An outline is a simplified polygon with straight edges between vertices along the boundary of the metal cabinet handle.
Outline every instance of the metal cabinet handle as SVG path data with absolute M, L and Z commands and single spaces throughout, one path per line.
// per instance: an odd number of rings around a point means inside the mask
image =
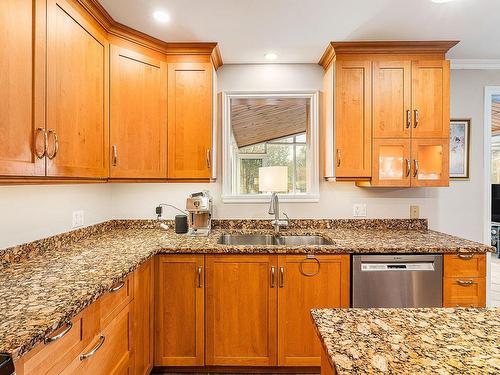
M 284 287 L 284 267 L 280 267 L 280 276 L 279 287 L 282 288 Z
M 406 128 L 410 128 L 411 126 L 411 111 L 408 109 L 406 112 Z
M 415 109 L 414 112 L 414 128 L 418 128 L 417 127 L 419 124 L 419 114 L 418 110 Z
M 474 284 L 475 284 L 475 282 L 471 280 L 462 280 L 458 279 L 460 280 L 456 280 L 456 282 L 458 285 L 465 286 L 470 286 Z
M 419 167 L 419 163 L 417 159 L 414 159 L 414 170 L 413 177 L 415 177 L 416 178 L 418 174 Z
M 114 145 L 112 146 L 113 152 L 112 165 L 115 166 L 117 166 L 118 157 L 117 150 L 117 145 Z
M 337 167 L 340 167 L 341 165 L 341 153 L 340 149 L 337 149 Z
M 66 328 L 63 331 L 56 335 L 52 337 L 45 337 L 44 340 L 44 344 L 48 344 L 56 341 L 62 338 L 67 335 L 70 331 L 72 329 L 73 325 L 71 321 L 66 321 L 65 324 L 66 324 Z
M 197 287 L 200 288 L 202 287 L 202 274 L 203 268 L 200 266 L 198 266 L 197 269 Z
M 88 352 L 88 353 L 80 355 L 80 361 L 82 361 L 90 357 L 91 357 L 101 348 L 105 341 L 105 336 L 103 335 L 102 334 L 99 338 L 99 342 L 95 345 L 93 349 Z
M 209 149 L 207 149 L 206 154 L 207 168 L 210 169 L 211 167 L 211 150 Z
M 47 133 L 44 128 L 40 127 L 36 129 L 35 139 L 34 150 L 35 156 L 40 159 L 41 159 L 46 155 L 47 151 L 47 145 L 48 141 L 47 137 Z M 40 134 L 43 134 L 44 138 L 44 144 L 43 151 L 40 153 L 37 149 L 37 141 Z
M 121 282 L 115 286 L 113 286 L 110 290 L 110 292 L 116 292 L 123 288 L 125 284 L 125 282 Z
M 54 139 L 54 149 L 53 153 L 49 155 L 50 154 L 46 153 L 47 157 L 51 160 L 55 158 L 57 155 L 59 149 L 59 145 L 57 133 L 53 129 L 49 129 L 47 135 L 47 143 L 48 145 L 48 140 L 50 135 L 52 135 Z
M 462 259 L 469 260 L 467 259 L 472 259 L 474 255 L 475 254 L 467 253 L 458 253 L 458 257 Z
M 271 288 L 274 288 L 275 286 L 275 267 L 273 267 L 275 266 L 271 267 Z
M 406 177 L 409 177 L 411 172 L 411 164 L 410 159 L 405 159 L 406 161 Z

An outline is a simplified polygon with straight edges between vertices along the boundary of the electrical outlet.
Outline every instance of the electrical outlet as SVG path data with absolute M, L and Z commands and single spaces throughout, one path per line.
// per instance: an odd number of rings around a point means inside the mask
M 72 215 L 72 228 L 76 228 L 84 226 L 84 211 L 82 210 L 78 210 L 80 211 L 74 211 Z
M 410 205 L 410 219 L 418 219 L 419 217 L 419 206 L 417 205 Z
M 367 208 L 366 204 L 353 204 L 353 216 L 356 217 L 366 217 L 367 215 Z

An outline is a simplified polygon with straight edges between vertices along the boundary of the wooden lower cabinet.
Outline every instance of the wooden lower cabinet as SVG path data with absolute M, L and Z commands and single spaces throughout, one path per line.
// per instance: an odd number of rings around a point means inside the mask
M 203 277 L 204 255 L 161 255 L 157 260 L 156 268 L 155 297 L 156 302 L 155 319 L 155 343 L 154 366 L 204 366 L 204 282 Z
M 485 307 L 486 303 L 486 254 L 445 254 L 444 259 L 443 302 L 443 307 Z
M 153 367 L 154 328 L 154 261 L 151 259 L 141 266 L 134 274 L 134 300 L 133 304 L 134 310 L 133 328 L 134 348 L 134 375 L 141 375 L 149 374 Z
M 257 255 L 211 255 L 206 257 L 206 365 L 215 365 L 248 366 L 277 366 L 277 342 L 276 329 L 277 307 L 277 256 Z
M 91 343 L 61 374 L 63 375 L 70 374 L 75 375 L 79 374 L 110 375 L 133 374 L 132 348 L 131 329 L 132 310 L 130 303 L 111 321 Z
M 278 366 L 321 366 L 321 346 L 310 317 L 310 309 L 315 308 L 328 308 L 349 307 L 350 261 L 350 255 L 323 255 L 312 258 L 304 255 L 285 255 L 277 257 L 280 277 L 278 293 Z

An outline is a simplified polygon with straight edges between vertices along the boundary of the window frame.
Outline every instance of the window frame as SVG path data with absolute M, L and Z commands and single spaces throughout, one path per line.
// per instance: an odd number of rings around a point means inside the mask
M 302 98 L 310 101 L 310 128 L 306 130 L 306 149 L 307 193 L 289 193 L 279 194 L 280 201 L 289 203 L 294 202 L 300 203 L 307 202 L 319 202 L 319 196 L 319 91 L 256 92 L 227 91 L 221 93 L 222 112 L 222 203 L 265 203 L 269 202 L 270 194 L 238 194 L 238 181 L 237 167 L 239 159 L 234 156 L 233 141 L 231 130 L 231 99 L 279 98 Z M 253 154 L 259 158 L 262 154 Z

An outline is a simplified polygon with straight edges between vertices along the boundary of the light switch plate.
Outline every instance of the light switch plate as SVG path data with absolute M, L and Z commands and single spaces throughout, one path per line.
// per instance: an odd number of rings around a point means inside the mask
M 417 205 L 410 205 L 410 219 L 418 219 L 419 217 L 419 206 Z
M 366 204 L 353 204 L 353 217 L 366 217 L 367 215 L 367 208 Z

